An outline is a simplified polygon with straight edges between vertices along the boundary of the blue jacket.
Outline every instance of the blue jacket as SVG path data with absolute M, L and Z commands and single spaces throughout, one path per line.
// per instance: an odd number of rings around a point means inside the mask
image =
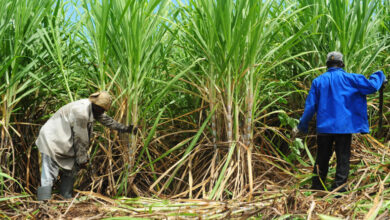
M 378 71 L 372 74 L 368 80 L 363 74 L 346 73 L 342 68 L 329 68 L 328 71 L 314 79 L 305 104 L 305 108 L 297 129 L 307 133 L 308 129 L 308 123 L 317 112 L 317 133 L 345 134 L 350 133 L 368 133 L 369 129 L 367 111 L 366 95 L 373 93 L 380 89 L 385 79 L 385 76 L 382 71 Z

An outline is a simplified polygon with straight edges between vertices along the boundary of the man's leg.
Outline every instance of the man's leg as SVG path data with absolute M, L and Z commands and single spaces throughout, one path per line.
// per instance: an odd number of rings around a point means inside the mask
M 334 139 L 333 135 L 323 134 L 325 135 L 319 134 L 321 135 L 317 135 L 317 145 L 318 145 L 315 165 L 312 173 L 316 175 L 312 178 L 312 189 L 314 189 L 323 190 L 324 188 L 320 180 L 320 178 L 325 185 L 326 177 L 328 172 L 329 162 L 331 156 L 333 152 L 332 147 Z
M 352 139 L 352 135 L 350 134 L 338 134 L 340 135 L 336 135 L 335 142 L 335 148 L 337 160 L 337 164 L 336 171 L 335 180 L 332 186 L 332 190 L 342 185 L 347 182 L 348 174 L 349 176 L 350 162 L 350 148 Z M 346 190 L 345 186 L 338 191 L 342 192 L 346 191 Z
M 61 174 L 60 178 L 61 182 L 60 187 L 60 194 L 66 199 L 72 198 L 73 188 L 74 181 L 76 176 L 79 169 L 77 165 L 78 164 L 75 164 L 72 170 L 61 170 Z
M 42 164 L 41 173 L 41 187 L 39 187 L 37 193 L 37 197 L 38 201 L 49 200 L 51 197 L 51 193 L 53 184 L 58 175 L 59 169 L 57 165 L 48 155 L 41 153 Z

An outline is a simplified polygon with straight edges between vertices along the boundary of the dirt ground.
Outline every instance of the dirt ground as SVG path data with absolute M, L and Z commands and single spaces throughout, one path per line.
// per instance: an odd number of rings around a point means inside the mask
M 304 175 L 285 176 L 277 175 L 284 177 L 281 182 L 272 182 L 272 179 L 260 178 L 255 186 L 259 186 L 252 196 L 243 195 L 239 199 L 220 201 L 201 199 L 170 199 L 163 197 L 139 197 L 135 198 L 121 197 L 113 198 L 92 192 L 75 190 L 73 199 L 64 200 L 57 194 L 52 195 L 52 200 L 45 202 L 38 202 L 34 195 L 20 194 L 6 194 L 0 201 L 0 219 L 322 219 L 331 219 L 322 217 L 322 215 L 337 217 L 339 219 L 375 219 L 384 220 L 390 219 L 390 164 L 383 159 L 390 154 L 387 147 L 381 145 L 375 146 L 377 153 L 372 153 L 369 149 L 356 145 L 353 149 L 351 164 L 353 171 L 348 181 L 349 185 L 349 191 L 341 194 L 327 191 L 315 191 L 307 189 L 305 184 L 300 184 L 305 177 Z M 304 173 L 310 174 L 312 170 L 307 167 L 297 167 Z
M 63 200 L 59 195 L 54 195 L 50 201 L 41 202 L 35 201 L 31 197 L 26 199 L 12 199 L 0 205 L 0 219 L 76 219 L 80 220 L 93 219 L 188 219 L 246 219 L 251 216 L 255 216 L 260 207 L 254 203 L 232 202 L 222 202 L 206 200 L 195 200 L 188 199 L 166 200 L 146 198 L 119 198 L 115 200 L 95 193 L 91 194 L 79 191 L 73 199 Z
M 0 219 L 107 219 L 321 219 L 322 214 L 339 217 L 341 219 L 366 219 L 375 215 L 374 219 L 390 219 L 389 208 L 375 214 L 376 207 L 383 207 L 384 202 L 389 204 L 389 200 L 379 193 L 375 193 L 376 188 L 372 188 L 371 194 L 368 190 L 362 194 L 354 192 L 337 196 L 331 192 L 314 192 L 307 190 L 299 190 L 285 191 L 281 190 L 265 192 L 254 197 L 253 201 L 217 201 L 197 199 L 176 199 L 172 200 L 152 198 L 109 198 L 96 193 L 78 191 L 73 199 L 64 200 L 55 194 L 49 202 L 36 202 L 33 197 L 10 199 L 0 203 Z M 373 195 L 371 205 L 364 205 L 362 198 Z M 360 205 L 364 209 L 357 209 Z

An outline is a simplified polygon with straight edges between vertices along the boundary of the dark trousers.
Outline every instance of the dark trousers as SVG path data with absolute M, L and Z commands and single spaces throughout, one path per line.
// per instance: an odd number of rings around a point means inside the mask
M 317 189 L 323 189 L 320 179 L 320 177 L 324 185 L 328 171 L 329 165 L 329 161 L 332 155 L 333 151 L 333 145 L 336 152 L 337 164 L 336 171 L 335 180 L 332 186 L 332 190 L 347 182 L 350 166 L 350 149 L 352 138 L 352 134 L 318 134 L 317 137 L 317 143 L 318 147 L 317 151 L 317 155 L 313 172 L 315 175 L 312 180 L 312 188 Z

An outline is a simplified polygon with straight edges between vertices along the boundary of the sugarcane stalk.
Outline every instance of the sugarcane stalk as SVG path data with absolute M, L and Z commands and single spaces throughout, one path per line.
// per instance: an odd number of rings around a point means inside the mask
M 133 169 L 134 168 L 137 143 L 137 135 L 132 132 L 131 131 L 130 136 L 131 143 L 129 143 L 129 169 L 128 171 L 130 175 Z M 138 100 L 137 96 L 134 96 L 134 100 L 132 104 L 131 118 L 132 122 L 132 123 L 135 127 L 137 123 L 138 113 Z M 129 180 L 129 184 L 132 185 L 133 185 L 134 176 L 130 176 Z M 129 118 L 126 120 L 129 121 Z
M 253 93 L 252 91 L 249 87 L 248 89 L 247 108 L 248 108 L 247 112 L 246 125 L 245 144 L 248 148 L 248 152 L 247 156 L 248 160 L 248 168 L 249 182 L 249 186 L 250 192 L 249 199 L 250 201 L 253 193 L 253 180 L 252 161 L 252 156 L 253 144 L 251 140 L 252 138 L 252 117 L 253 97 Z
M 217 113 L 216 113 L 214 114 L 213 114 L 211 119 L 212 135 L 212 142 L 214 150 L 213 159 L 212 157 L 210 175 L 211 177 L 209 187 L 209 192 L 213 191 L 212 190 L 217 177 L 216 168 L 216 164 L 218 163 L 218 159 L 217 136 L 218 135 L 217 130 Z M 216 91 L 214 82 L 215 82 L 213 77 L 211 77 L 209 82 L 209 86 L 210 106 L 210 111 L 215 108 L 216 95 Z M 213 75 L 214 73 L 214 69 L 212 65 L 210 69 L 210 70 Z

